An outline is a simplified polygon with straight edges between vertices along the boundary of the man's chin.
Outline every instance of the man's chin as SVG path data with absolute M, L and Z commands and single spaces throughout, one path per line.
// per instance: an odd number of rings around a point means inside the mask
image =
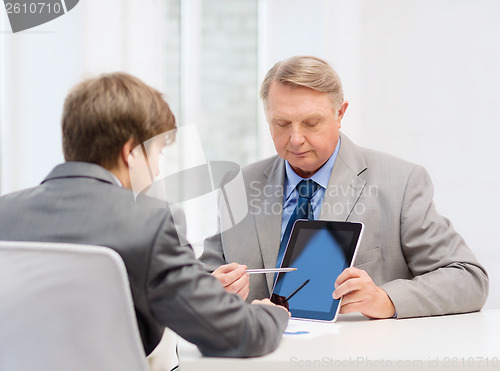
M 317 168 L 313 165 L 305 163 L 301 163 L 296 161 L 293 163 L 289 161 L 288 161 L 296 174 L 303 178 L 308 178 L 315 174 L 319 168 Z

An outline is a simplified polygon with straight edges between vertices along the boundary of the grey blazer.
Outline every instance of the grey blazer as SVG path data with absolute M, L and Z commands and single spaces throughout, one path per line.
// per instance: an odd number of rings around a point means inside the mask
M 364 223 L 365 230 L 354 265 L 368 272 L 376 284 L 386 291 L 394 304 L 399 318 L 475 311 L 481 309 L 487 297 L 488 289 L 488 277 L 484 268 L 480 265 L 459 234 L 455 232 L 449 220 L 438 214 L 433 203 L 433 188 L 427 172 L 421 167 L 388 155 L 357 146 L 346 136 L 341 133 L 341 146 L 331 174 L 320 213 L 319 220 L 355 221 Z M 203 254 L 200 259 L 210 270 L 225 262 L 238 262 L 252 268 L 273 268 L 276 264 L 280 240 L 285 172 L 284 160 L 275 156 L 243 168 L 249 211 L 244 220 L 234 227 L 206 240 Z M 256 298 L 269 297 L 273 282 L 273 275 L 251 275 L 250 280 L 250 294 L 248 300 Z
M 164 326 L 168 326 L 184 338 L 197 345 L 203 354 L 212 356 L 245 357 L 262 355 L 276 349 L 288 320 L 288 314 L 282 309 L 265 305 L 248 305 L 238 295 L 226 293 L 218 281 L 208 273 L 196 259 L 190 246 L 180 246 L 178 235 L 168 208 L 160 206 L 146 197 L 140 204 L 136 203 L 132 192 L 117 185 L 111 173 L 97 165 L 79 162 L 67 162 L 56 167 L 39 187 L 0 197 L 0 240 L 64 242 L 107 246 L 118 252 L 124 260 L 127 269 L 139 327 L 146 353 L 150 353 L 160 341 Z

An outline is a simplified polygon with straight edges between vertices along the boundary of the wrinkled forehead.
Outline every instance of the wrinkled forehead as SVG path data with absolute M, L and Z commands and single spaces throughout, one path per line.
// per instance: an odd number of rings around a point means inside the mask
M 263 105 L 266 115 L 268 114 L 270 98 L 271 96 L 275 97 L 275 94 L 278 90 L 278 94 L 287 94 L 285 93 L 288 89 L 289 94 L 298 91 L 308 91 L 318 97 L 327 97 L 332 109 L 337 110 L 343 102 L 337 102 L 337 97 L 333 93 L 327 92 L 286 81 L 287 82 L 281 82 L 276 79 L 271 82 L 267 96 L 263 100 Z M 286 99 L 286 95 L 284 98 Z

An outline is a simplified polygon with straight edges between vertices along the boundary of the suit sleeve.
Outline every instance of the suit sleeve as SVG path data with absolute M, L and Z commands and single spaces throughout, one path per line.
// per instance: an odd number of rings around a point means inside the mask
M 217 219 L 218 226 L 218 232 L 214 235 L 205 239 L 204 242 L 204 248 L 202 253 L 198 260 L 203 263 L 205 269 L 211 272 L 218 268 L 220 266 L 228 263 L 224 254 L 222 239 L 221 222 L 220 213 Z M 228 184 L 229 181 L 233 179 L 239 174 L 239 170 L 237 171 L 230 171 L 223 176 L 218 187 L 221 189 Z M 220 190 L 217 196 L 218 212 L 226 207 L 222 203 L 221 197 L 222 193 Z M 232 203 L 232 207 L 241 207 L 241 205 Z M 246 198 L 244 204 L 246 208 Z
M 221 237 L 222 237 L 221 233 L 218 233 L 213 236 L 206 238 L 204 242 L 204 247 L 203 252 L 199 258 L 198 258 L 201 263 L 203 263 L 205 268 L 209 271 L 213 271 L 223 264 L 227 264 L 224 254 L 223 250 Z
M 381 287 L 388 293 L 395 306 L 398 318 L 470 312 L 480 310 L 486 301 L 489 281 L 486 271 L 479 263 L 460 235 L 454 229 L 449 220 L 438 214 L 433 203 L 433 187 L 428 173 L 421 167 L 416 167 L 408 178 L 402 203 L 400 219 L 401 247 L 409 268 L 414 276 L 411 280 L 400 279 L 389 282 Z
M 167 218 L 157 236 L 151 256 L 150 270 L 148 276 L 148 294 L 151 311 L 157 320 L 174 331 L 182 337 L 198 346 L 201 352 L 207 356 L 232 357 L 249 357 L 258 356 L 271 352 L 278 346 L 289 317 L 287 312 L 281 308 L 265 305 L 253 305 L 245 303 L 239 296 L 226 292 L 215 278 L 211 276 L 195 258 L 191 246 L 179 246 L 177 235 L 172 220 Z

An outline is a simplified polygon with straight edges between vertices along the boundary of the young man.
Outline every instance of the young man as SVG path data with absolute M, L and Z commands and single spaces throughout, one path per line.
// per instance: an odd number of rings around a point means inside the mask
M 197 345 L 203 354 L 212 356 L 247 357 L 265 354 L 277 348 L 289 317 L 287 311 L 272 304 L 269 300 L 255 301 L 253 305 L 245 303 L 238 295 L 227 293 L 218 281 L 204 270 L 194 256 L 190 246 L 180 246 L 178 235 L 168 207 L 147 207 L 148 202 L 156 206 L 155 201 L 142 196 L 141 205 L 135 202 L 130 174 L 158 173 L 158 157 L 167 137 L 165 133 L 175 128 L 175 118 L 160 93 L 133 76 L 122 73 L 114 73 L 87 80 L 77 85 L 66 98 L 62 121 L 63 148 L 66 162 L 55 167 L 40 186 L 0 197 L 0 240 L 60 242 L 107 246 L 117 251 L 124 260 L 128 274 L 138 323 L 146 353 L 150 353 L 159 342 L 165 325 L 189 341 Z M 150 170 L 144 169 L 145 162 Z

